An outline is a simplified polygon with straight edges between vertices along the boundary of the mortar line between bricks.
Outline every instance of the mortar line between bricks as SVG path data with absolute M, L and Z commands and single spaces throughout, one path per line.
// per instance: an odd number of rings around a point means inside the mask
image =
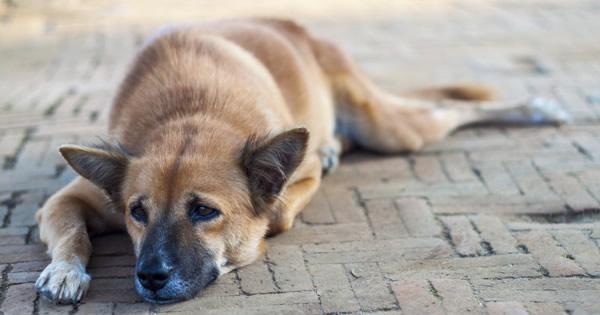
M 321 314 L 325 314 L 324 308 L 323 308 L 321 296 L 315 282 L 314 277 L 314 276 L 308 267 L 306 258 L 305 257 L 305 251 L 304 247 L 301 245 L 297 247 L 299 247 L 302 255 L 303 263 L 305 269 L 309 276 L 312 285 L 313 291 L 317 297 L 319 303 L 319 307 Z
M 6 298 L 9 285 L 9 281 L 8 276 L 9 272 L 13 269 L 12 264 L 7 264 L 2 272 L 0 281 L 0 309 L 1 309 Z
M 394 303 L 396 307 L 396 309 L 400 310 L 400 304 L 396 295 L 395 295 L 391 286 L 391 282 L 390 278 L 386 277 L 384 274 L 383 270 L 381 269 L 380 262 L 374 262 L 377 267 L 377 269 L 384 281 L 389 294 L 394 298 Z
M 467 215 L 466 217 L 474 231 L 476 232 L 480 239 L 481 239 L 480 244 L 485 253 L 484 255 L 477 255 L 480 256 L 492 256 L 496 254 L 490 242 L 484 239 L 481 232 L 479 228 L 472 219 L 472 215 Z
M 473 160 L 471 156 L 471 152 L 467 151 L 465 151 L 465 157 L 468 163 L 471 170 L 476 177 L 483 186 L 485 187 L 488 194 L 492 193 L 487 183 L 483 177 L 480 170 L 475 165 L 474 167 L 475 162 Z
M 374 239 L 375 237 L 376 239 L 376 233 L 375 235 L 373 224 L 371 219 L 369 213 L 365 200 L 358 189 L 358 188 L 354 187 L 353 186 L 352 191 L 356 194 L 359 207 L 361 208 L 366 219 L 369 227 L 370 232 Z

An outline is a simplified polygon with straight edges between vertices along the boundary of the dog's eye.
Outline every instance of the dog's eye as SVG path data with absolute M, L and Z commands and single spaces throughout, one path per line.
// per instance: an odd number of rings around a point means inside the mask
M 192 205 L 189 211 L 189 216 L 192 222 L 195 223 L 201 221 L 207 221 L 212 219 L 220 215 L 220 211 L 216 209 L 200 204 L 195 204 L 197 205 Z
M 130 212 L 131 210 L 131 215 L 136 221 L 141 222 L 145 224 L 147 223 L 147 216 L 146 212 L 144 208 L 141 204 L 136 204 L 131 207 Z

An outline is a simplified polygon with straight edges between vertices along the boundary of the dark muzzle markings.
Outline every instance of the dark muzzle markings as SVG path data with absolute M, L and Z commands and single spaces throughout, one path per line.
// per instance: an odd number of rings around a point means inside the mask
M 175 302 L 192 297 L 200 290 L 218 278 L 219 272 L 212 255 L 195 236 L 193 227 L 174 220 L 160 219 L 149 226 L 141 247 L 136 265 L 136 275 L 135 284 L 137 292 L 147 301 L 161 304 Z

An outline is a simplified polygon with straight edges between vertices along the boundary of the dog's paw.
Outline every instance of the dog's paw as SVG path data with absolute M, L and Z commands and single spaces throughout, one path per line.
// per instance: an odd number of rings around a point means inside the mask
M 85 271 L 84 267 L 80 263 L 60 262 L 52 262 L 42 272 L 36 282 L 36 287 L 39 293 L 55 303 L 66 304 L 74 304 L 79 302 L 88 289 L 91 278 Z
M 330 174 L 336 169 L 339 164 L 340 154 L 335 148 L 328 146 L 324 146 L 319 148 L 319 155 L 321 162 L 323 174 L 326 175 Z
M 570 114 L 561 107 L 558 103 L 551 100 L 537 97 L 531 99 L 526 103 L 526 107 L 529 112 L 528 113 L 532 123 L 544 124 L 545 123 L 564 124 L 569 123 L 572 119 Z

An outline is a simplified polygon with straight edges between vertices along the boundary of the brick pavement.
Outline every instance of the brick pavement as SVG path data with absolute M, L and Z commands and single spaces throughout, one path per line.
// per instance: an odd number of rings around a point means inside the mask
M 319 313 L 436 314 L 600 314 L 600 248 L 600 63 L 600 5 L 593 1 L 394 1 L 308 1 L 286 4 L 273 0 L 250 2 L 231 0 L 207 3 L 136 1 L 119 4 L 108 1 L 67 2 L 55 1 L 1 1 L 0 5 L 0 310 L 4 314 L 208 313 L 212 314 Z M 338 172 L 324 180 L 324 185 L 290 232 L 272 239 L 266 256 L 251 266 L 224 276 L 192 301 L 160 307 L 142 303 L 133 290 L 132 271 L 134 260 L 124 235 L 111 235 L 95 239 L 94 255 L 88 268 L 94 279 L 87 297 L 79 306 L 56 306 L 37 296 L 32 283 L 48 261 L 44 246 L 39 244 L 33 214 L 47 197 L 74 177 L 55 151 L 58 144 L 88 142 L 104 132 L 110 100 L 134 53 L 152 29 L 165 22 L 214 18 L 233 15 L 269 15 L 292 16 L 322 34 L 340 42 L 378 83 L 394 91 L 422 85 L 464 81 L 482 81 L 496 86 L 505 98 L 539 95 L 559 100 L 576 118 L 571 126 L 534 128 L 476 128 L 459 131 L 445 142 L 413 155 L 381 156 L 357 153 L 347 157 Z

